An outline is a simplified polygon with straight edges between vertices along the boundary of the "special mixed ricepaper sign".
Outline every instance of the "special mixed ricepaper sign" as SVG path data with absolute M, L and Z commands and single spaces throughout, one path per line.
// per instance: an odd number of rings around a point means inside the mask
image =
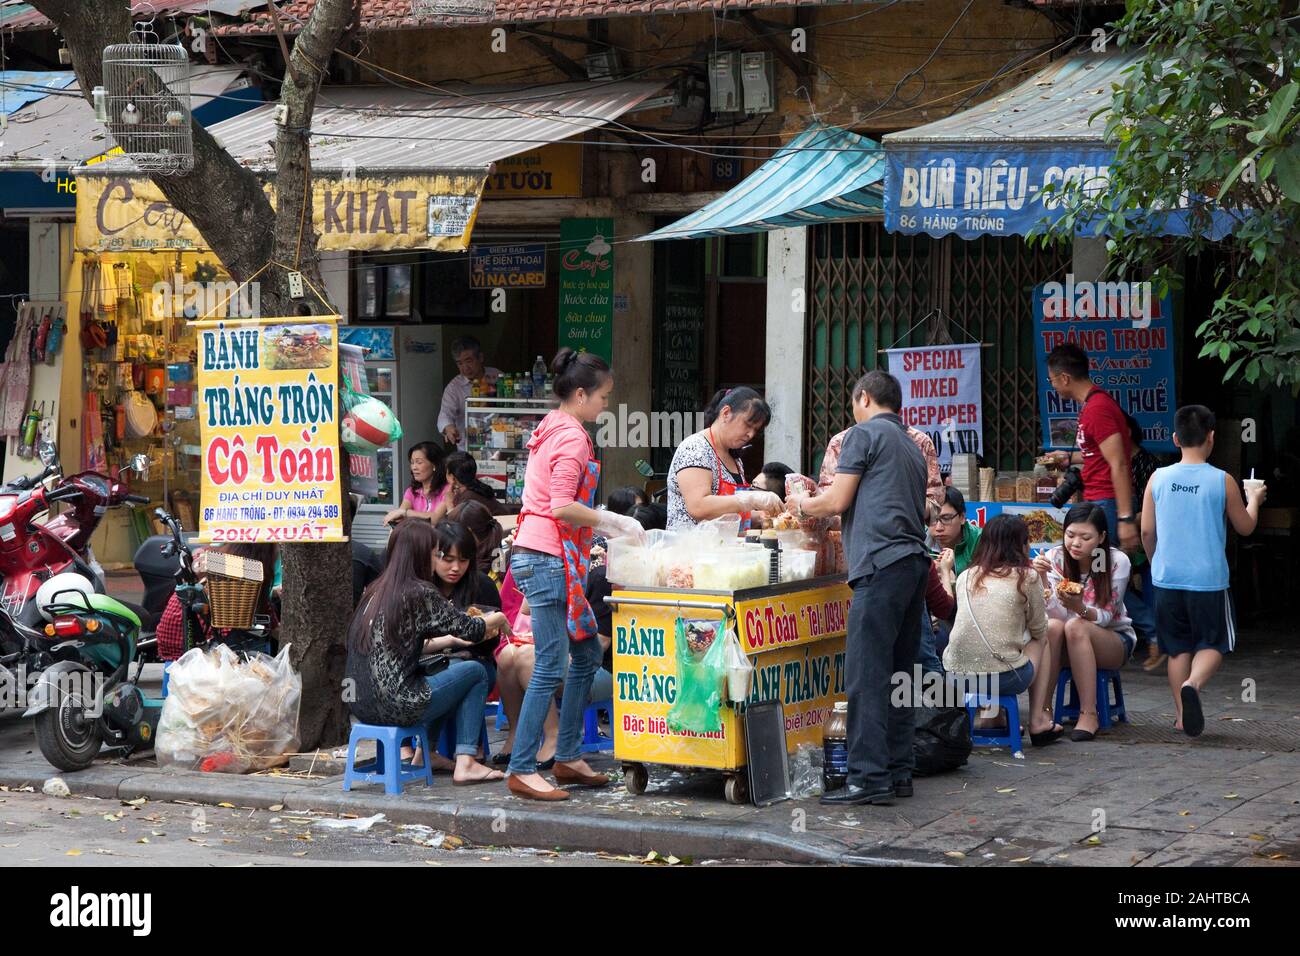
M 199 540 L 206 542 L 320 542 L 345 541 L 341 510 L 339 423 L 342 413 L 338 383 L 338 316 L 308 316 L 195 322 L 198 332 L 198 382 L 203 451 Z

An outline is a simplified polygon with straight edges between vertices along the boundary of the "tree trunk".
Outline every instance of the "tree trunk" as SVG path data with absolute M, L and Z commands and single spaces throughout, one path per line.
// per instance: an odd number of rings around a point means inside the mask
M 258 176 L 235 161 L 203 127 L 193 121 L 194 169 L 186 175 L 151 177 L 168 200 L 190 219 L 234 280 L 259 282 L 261 313 L 268 316 L 299 314 L 300 307 L 317 314 L 338 312 L 324 294 L 311 211 L 311 174 L 309 134 L 316 96 L 333 52 L 349 24 L 353 10 L 352 0 L 318 0 L 291 51 L 292 70 L 282 83 L 281 102 L 287 109 L 287 120 L 277 131 L 275 180 L 277 203 L 273 210 Z M 344 674 L 346 629 L 352 612 L 351 551 L 349 544 L 300 544 L 282 546 L 284 593 L 280 642 L 293 644 L 292 661 L 302 674 L 304 691 L 300 728 L 303 749 L 332 745 L 347 739 L 349 715 L 340 690 Z M 33 6 L 50 19 L 66 40 L 84 97 L 91 102 L 94 86 L 102 85 L 102 53 L 106 46 L 127 41 L 132 23 L 124 0 L 33 0 Z M 301 304 L 288 296 L 288 272 L 304 275 L 306 294 Z M 345 502 L 348 491 L 347 455 L 340 448 L 341 482 Z

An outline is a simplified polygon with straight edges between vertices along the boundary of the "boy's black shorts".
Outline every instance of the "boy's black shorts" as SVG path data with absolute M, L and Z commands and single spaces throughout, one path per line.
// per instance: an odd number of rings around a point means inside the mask
M 1193 591 L 1153 587 L 1158 641 L 1162 651 L 1171 656 L 1196 652 L 1205 649 L 1214 649 L 1225 655 L 1235 651 L 1236 637 L 1235 615 L 1229 590 L 1215 591 Z

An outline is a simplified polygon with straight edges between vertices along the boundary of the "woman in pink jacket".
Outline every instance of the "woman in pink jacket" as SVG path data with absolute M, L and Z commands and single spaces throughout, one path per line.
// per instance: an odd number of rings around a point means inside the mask
M 528 600 L 534 637 L 535 667 L 524 697 L 509 766 L 508 787 L 517 796 L 541 800 L 566 800 L 567 792 L 549 783 L 537 771 L 536 757 L 548 709 L 561 681 L 564 685 L 554 772 L 556 782 L 597 787 L 608 784 L 608 776 L 594 772 L 582 758 L 580 744 L 589 688 L 602 657 L 594 616 L 584 594 L 593 530 L 610 537 L 645 537 L 641 525 L 631 517 L 593 508 L 600 470 L 586 427 L 606 409 L 614 381 L 608 365 L 595 354 L 563 348 L 552 363 L 559 406 L 542 420 L 529 441 L 521 511 L 510 563 L 512 580 Z

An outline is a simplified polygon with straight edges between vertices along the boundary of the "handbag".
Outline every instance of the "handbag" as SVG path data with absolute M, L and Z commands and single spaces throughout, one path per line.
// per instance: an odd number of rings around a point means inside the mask
M 990 653 L 996 660 L 1010 668 L 1014 668 L 1013 663 L 1005 659 L 994 650 L 985 636 L 975 615 L 970 593 L 970 578 L 968 574 L 964 580 L 964 587 L 967 609 L 979 637 L 984 642 Z
M 445 654 L 435 654 L 420 657 L 417 667 L 424 676 L 433 676 L 447 669 L 450 663 L 450 658 Z

